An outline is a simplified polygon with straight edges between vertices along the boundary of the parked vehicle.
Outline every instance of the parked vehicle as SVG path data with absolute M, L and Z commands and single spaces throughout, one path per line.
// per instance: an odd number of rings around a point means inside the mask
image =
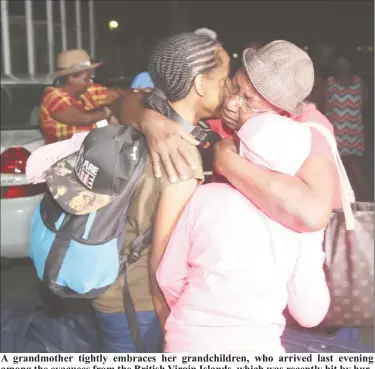
M 39 121 L 40 102 L 45 88 L 50 82 L 47 75 L 55 71 L 55 61 L 58 53 L 69 48 L 86 48 L 94 59 L 95 48 L 94 5 L 93 0 L 85 1 L 75 0 L 74 4 L 75 14 L 75 28 L 67 24 L 66 5 L 70 6 L 64 0 L 56 1 L 46 0 L 46 21 L 34 21 L 33 16 L 33 1 L 25 1 L 25 16 L 12 16 L 8 14 L 8 0 L 1 0 L 2 53 L 1 98 L 1 215 L 0 257 L 8 259 L 29 257 L 29 229 L 31 217 L 45 190 L 45 184 L 30 184 L 25 175 L 26 162 L 31 153 L 44 144 Z M 88 6 L 89 22 L 89 32 L 84 32 L 81 23 L 81 6 Z M 54 7 L 59 7 L 60 15 L 60 20 L 53 19 Z
M 36 206 L 40 201 L 45 189 L 44 184 L 30 184 L 25 175 L 26 162 L 31 153 L 44 144 L 43 136 L 39 128 L 39 104 L 45 86 L 39 83 L 33 84 L 20 84 L 13 85 L 1 85 L 1 92 L 1 209 L 1 257 L 12 258 L 28 257 L 29 239 L 29 225 L 32 214 Z

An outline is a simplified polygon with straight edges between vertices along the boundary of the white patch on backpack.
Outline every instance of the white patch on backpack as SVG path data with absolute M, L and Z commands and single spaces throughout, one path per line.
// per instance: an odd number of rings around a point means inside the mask
M 129 155 L 131 156 L 133 160 L 137 160 L 137 151 L 138 147 L 137 146 L 133 146 L 133 149 L 131 154 Z

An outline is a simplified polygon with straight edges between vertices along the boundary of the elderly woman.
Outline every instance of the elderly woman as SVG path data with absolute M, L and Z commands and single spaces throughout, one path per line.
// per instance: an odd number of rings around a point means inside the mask
M 323 269 L 324 255 L 322 248 L 323 232 L 299 233 L 284 227 L 267 216 L 231 185 L 215 183 L 199 187 L 181 216 L 163 257 L 157 276 L 160 287 L 171 310 L 166 326 L 165 350 L 169 352 L 283 352 L 280 340 L 285 324 L 283 312 L 287 304 L 291 313 L 302 326 L 310 327 L 321 323 L 328 310 L 330 298 Z M 226 104 L 240 104 L 241 110 L 236 128 L 238 140 L 238 151 L 244 159 L 264 168 L 294 177 L 309 154 L 312 138 L 309 126 L 279 115 L 279 106 L 286 106 L 286 95 L 275 96 L 271 104 L 262 97 L 246 101 L 228 79 Z M 285 81 L 289 88 L 288 109 L 296 109 L 311 91 L 313 80 L 313 68 L 307 54 L 293 45 L 284 41 L 275 41 L 258 52 L 248 49 L 244 54 L 246 72 L 250 80 L 259 82 L 261 77 L 257 64 L 266 59 L 267 53 L 277 55 L 285 65 L 289 63 L 290 75 Z M 303 75 L 306 83 L 302 86 L 296 83 Z

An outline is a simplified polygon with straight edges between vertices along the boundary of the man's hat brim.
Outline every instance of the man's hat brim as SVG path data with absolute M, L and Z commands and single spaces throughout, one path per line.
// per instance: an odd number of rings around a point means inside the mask
M 86 188 L 78 179 L 75 172 L 75 166 L 78 155 L 78 151 L 62 159 L 54 164 L 46 173 L 46 182 L 50 192 L 53 197 L 58 203 L 64 211 L 74 215 L 84 215 L 100 209 L 112 202 L 117 197 L 108 195 L 95 193 Z
M 90 65 L 84 66 L 77 66 L 69 68 L 59 70 L 51 74 L 48 78 L 52 80 L 54 80 L 57 78 L 61 77 L 80 72 L 88 70 L 92 70 L 97 68 L 103 64 L 102 62 L 98 62 Z

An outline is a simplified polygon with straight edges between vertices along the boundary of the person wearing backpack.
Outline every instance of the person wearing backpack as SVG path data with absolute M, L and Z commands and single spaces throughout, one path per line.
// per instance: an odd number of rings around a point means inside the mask
M 152 247 L 144 248 L 135 262 L 129 264 L 119 274 L 115 281 L 92 301 L 103 332 L 104 343 L 103 352 L 159 352 L 162 347 L 162 329 L 169 310 L 156 282 L 156 270 L 170 236 L 185 205 L 204 178 L 201 158 L 196 147 L 191 145 L 189 153 L 199 165 L 193 170 L 186 164 L 187 176 L 182 180 L 171 182 L 165 173 L 159 178 L 154 178 L 151 156 L 147 154 L 143 172 L 134 190 L 124 221 L 124 245 L 119 257 L 129 258 L 134 242 L 153 230 Z M 79 152 L 57 162 L 47 171 L 46 180 L 52 196 L 67 213 L 78 215 L 87 214 L 84 223 L 84 233 L 104 233 L 114 226 L 113 221 L 120 209 L 112 213 L 106 210 L 119 205 L 119 198 L 127 191 L 116 190 L 121 182 L 131 182 L 133 178 L 125 178 L 132 172 L 128 167 L 141 156 L 145 143 L 140 141 L 136 149 L 132 139 L 138 135 L 134 130 L 129 136 L 130 126 L 110 125 L 91 132 L 84 140 Z M 229 72 L 229 56 L 220 43 L 205 36 L 192 33 L 182 33 L 170 37 L 156 46 L 150 59 L 149 68 L 155 87 L 145 101 L 146 106 L 182 124 L 188 133 L 192 132 L 201 119 L 210 118 L 223 102 L 224 84 Z M 102 263 L 92 263 L 92 277 L 103 274 L 103 269 L 113 255 L 106 251 L 103 243 Z M 107 224 L 100 224 L 93 221 L 95 210 L 106 213 Z M 78 276 L 87 260 L 78 257 L 74 260 L 76 267 L 72 276 Z M 136 321 L 128 318 L 128 304 L 130 298 L 134 306 Z M 50 214 L 49 218 L 55 223 L 66 227 L 60 215 Z M 66 275 L 60 273 L 50 287 L 60 294 L 56 286 Z M 84 240 L 78 246 L 75 239 L 72 244 L 81 251 L 86 250 Z M 40 271 L 38 275 L 45 282 L 48 278 L 48 273 Z M 70 283 L 81 284 L 80 289 L 85 290 L 84 283 L 77 278 Z M 33 227 L 34 238 L 46 231 L 37 232 L 37 227 Z M 134 322 L 138 327 L 139 335 L 134 333 Z M 41 203 L 42 218 L 47 213 Z M 37 248 L 40 243 L 35 239 L 31 242 Z M 47 264 L 53 259 L 48 254 L 47 261 L 41 260 Z M 73 233 L 77 226 L 71 225 Z M 68 252 L 63 263 L 67 263 Z M 38 260 L 33 260 L 37 268 Z M 90 244 L 89 250 L 96 247 Z M 48 197 L 42 201 L 49 202 Z

